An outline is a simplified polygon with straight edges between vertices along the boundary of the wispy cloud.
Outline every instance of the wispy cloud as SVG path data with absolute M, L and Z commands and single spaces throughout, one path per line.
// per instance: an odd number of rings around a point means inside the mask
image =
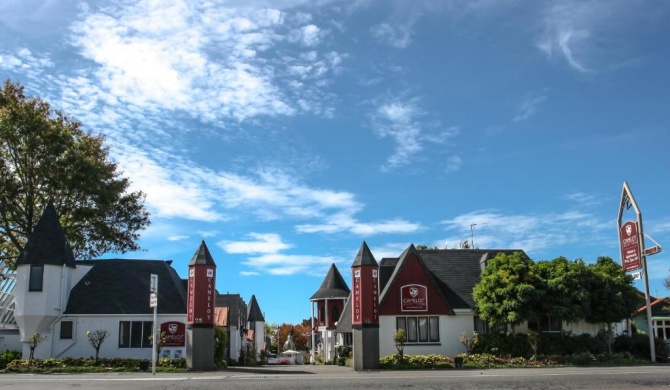
M 457 234 L 444 239 L 449 247 L 457 247 L 462 240 L 474 241 L 475 246 L 483 248 L 515 248 L 522 249 L 528 253 L 540 252 L 549 248 L 556 248 L 574 242 L 579 242 L 580 246 L 584 246 L 584 237 L 588 237 L 593 245 L 602 244 L 605 232 L 612 227 L 610 221 L 603 221 L 591 214 L 572 211 L 561 213 L 554 213 L 522 215 L 513 215 L 505 214 L 494 211 L 485 210 L 468 213 L 442 222 L 448 230 L 457 232 Z
M 334 215 L 326 219 L 326 222 L 322 224 L 304 224 L 296 226 L 296 230 L 301 233 L 334 233 L 346 231 L 352 234 L 364 237 L 381 234 L 403 234 L 415 232 L 423 228 L 420 224 L 401 219 L 387 220 L 369 223 L 358 221 L 350 215 L 342 214 L 344 215 Z
M 253 241 L 221 241 L 217 243 L 226 253 L 237 254 L 273 254 L 290 248 L 294 246 L 283 242 L 281 238 L 278 234 L 270 233 L 265 234 L 257 233 L 249 233 L 248 236 Z
M 386 23 L 381 23 L 370 28 L 372 35 L 379 41 L 396 48 L 405 48 L 410 45 L 412 33 L 412 23 L 407 24 L 394 27 Z
M 416 98 L 397 97 L 377 102 L 371 116 L 373 129 L 378 136 L 382 138 L 390 137 L 395 141 L 395 151 L 387 160 L 381 170 L 388 171 L 412 163 L 415 159 L 424 149 L 424 145 L 428 143 L 435 143 L 442 144 L 459 134 L 459 127 L 452 127 L 445 129 L 441 129 L 439 124 L 433 123 L 426 119 L 427 114 L 420 106 L 420 100 Z
M 256 257 L 250 257 L 243 264 L 255 269 L 257 272 L 280 276 L 294 275 L 300 273 L 322 277 L 327 271 L 329 266 L 334 263 L 339 263 L 345 261 L 350 261 L 350 259 L 343 259 L 335 257 L 325 256 L 299 255 L 277 254 L 267 254 Z
M 539 93 L 529 94 L 517 105 L 517 113 L 514 118 L 514 121 L 519 122 L 527 119 L 535 113 L 537 109 L 537 107 L 547 99 L 547 95 L 543 92 Z

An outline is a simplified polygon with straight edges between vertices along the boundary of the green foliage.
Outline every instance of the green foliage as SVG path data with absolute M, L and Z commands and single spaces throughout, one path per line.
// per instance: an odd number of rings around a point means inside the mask
M 337 360 L 337 364 L 341 366 L 345 366 L 346 364 L 347 359 L 351 358 L 352 348 L 352 346 L 346 345 L 341 345 L 336 348 Z
M 33 230 L 46 205 L 53 202 L 68 240 L 78 258 L 93 258 L 107 252 L 123 252 L 139 250 L 139 231 L 149 226 L 149 215 L 143 205 L 145 195 L 141 192 L 129 192 L 130 182 L 120 174 L 116 163 L 109 158 L 109 150 L 104 144 L 105 139 L 82 130 L 82 124 L 73 120 L 58 110 L 53 110 L 48 102 L 24 95 L 24 87 L 7 79 L 0 91 L 0 202 L 2 209 L 0 216 L 0 257 L 13 258 L 19 254 L 27 239 L 32 236 Z
M 482 273 L 480 280 L 473 290 L 473 297 L 477 305 L 476 309 L 479 317 L 492 326 L 511 324 L 515 326 L 525 321 L 536 319 L 533 307 L 538 298 L 538 292 L 536 288 L 536 276 L 533 269 L 533 262 L 520 252 L 510 254 L 501 253 L 489 261 Z
M 477 343 L 473 348 L 472 353 L 477 354 L 490 354 L 496 356 L 504 356 L 527 357 L 532 356 L 533 352 L 526 335 L 519 333 L 515 334 L 503 332 L 495 332 L 497 333 L 479 334 Z
M 226 349 L 228 345 L 228 334 L 225 328 L 216 326 L 215 329 L 215 334 L 214 361 L 216 368 L 224 368 L 228 366 L 225 356 L 226 354 Z
M 8 364 L 9 364 L 13 361 L 21 358 L 22 357 L 20 351 L 7 350 L 0 354 L 0 370 L 6 368 Z
M 23 373 L 27 372 L 40 373 L 51 373 L 66 372 L 70 373 L 85 372 L 131 372 L 138 371 L 140 363 L 145 359 L 113 358 L 101 358 L 96 365 L 95 358 L 91 357 L 90 358 L 34 359 L 31 365 L 27 360 L 21 359 L 14 360 L 8 364 L 5 370 L 8 372 L 14 372 Z M 162 358 L 157 360 L 157 372 L 182 372 L 186 371 L 186 362 L 184 358 L 178 359 Z
M 434 369 L 453 368 L 454 366 L 453 359 L 443 355 L 429 354 L 431 355 L 415 355 L 407 356 L 402 360 L 398 360 L 398 355 L 389 355 L 380 359 L 380 369 Z

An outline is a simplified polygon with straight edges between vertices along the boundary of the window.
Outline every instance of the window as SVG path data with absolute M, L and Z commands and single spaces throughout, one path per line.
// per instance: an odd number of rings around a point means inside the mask
M 119 348 L 152 348 L 150 337 L 152 333 L 153 323 L 150 321 L 120 321 L 119 326 L 119 342 L 118 344 Z
M 419 316 L 417 317 L 396 317 L 396 328 L 405 330 L 407 339 L 407 343 L 440 343 L 439 330 L 439 317 L 435 316 Z
M 540 332 L 550 333 L 551 332 L 560 332 L 562 328 L 562 321 L 554 319 L 548 314 L 541 319 L 537 321 L 529 322 L 528 325 L 528 329 L 533 331 Z
M 654 321 L 653 325 L 656 331 L 656 337 L 657 339 L 666 340 L 670 340 L 670 321 L 666 320 L 654 320 Z
M 335 322 L 338 321 L 340 316 L 339 309 L 337 306 L 333 306 L 331 309 L 331 322 Z
M 319 315 L 319 319 L 320 323 L 325 323 L 325 305 L 319 305 L 318 309 Z
M 71 340 L 73 337 L 73 321 L 61 321 L 60 326 L 60 339 L 64 340 L 66 339 Z
M 29 291 L 42 291 L 43 287 L 43 277 L 44 265 L 31 265 L 30 269 L 29 286 Z

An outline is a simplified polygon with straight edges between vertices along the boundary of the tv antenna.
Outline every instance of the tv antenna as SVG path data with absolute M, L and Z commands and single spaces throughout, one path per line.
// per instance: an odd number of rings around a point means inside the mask
M 475 249 L 474 238 L 474 227 L 478 225 L 484 225 L 489 223 L 490 222 L 478 223 L 474 223 L 474 222 L 470 224 L 471 232 L 471 243 L 472 249 Z

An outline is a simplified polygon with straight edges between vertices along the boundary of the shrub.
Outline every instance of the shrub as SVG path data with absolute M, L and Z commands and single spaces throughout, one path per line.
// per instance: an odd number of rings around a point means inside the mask
M 21 358 L 22 357 L 20 352 L 18 351 L 13 351 L 7 350 L 0 354 L 0 369 L 5 369 L 9 363 L 10 364 L 13 361 Z

